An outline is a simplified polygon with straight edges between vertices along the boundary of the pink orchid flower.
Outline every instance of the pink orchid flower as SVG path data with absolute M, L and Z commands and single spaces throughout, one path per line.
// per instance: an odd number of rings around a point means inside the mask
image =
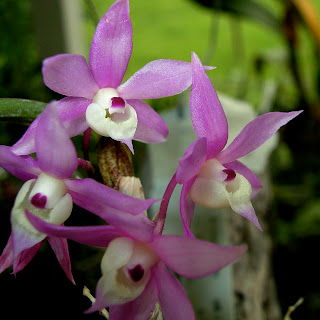
M 191 144 L 184 155 L 179 161 L 179 165 L 168 192 L 172 192 L 172 185 L 178 183 L 183 185 L 181 193 L 180 205 L 184 234 L 192 237 L 190 227 L 195 204 L 205 207 L 215 209 L 230 207 L 236 212 L 250 221 L 261 230 L 259 223 L 250 199 L 258 192 L 261 187 L 259 180 L 253 172 L 241 163 L 238 159 L 250 153 L 261 145 L 274 135 L 277 130 L 302 112 L 298 111 L 285 113 L 279 112 L 272 112 L 259 116 L 248 124 L 244 128 L 229 146 L 224 149 L 228 139 L 228 123 L 212 83 L 203 70 L 201 62 L 195 53 L 192 53 L 192 84 L 190 98 L 190 109 L 193 126 L 198 139 Z
M 125 83 L 121 84 L 132 52 L 132 28 L 129 13 L 129 0 L 117 0 L 109 9 L 99 22 L 92 41 L 89 58 L 89 67 L 84 56 L 72 54 L 61 54 L 45 59 L 43 65 L 43 76 L 45 84 L 52 90 L 68 97 L 58 102 L 58 112 L 70 136 L 75 136 L 90 128 L 99 134 L 126 143 L 133 153 L 132 139 L 148 143 L 157 143 L 165 141 L 168 131 L 166 124 L 156 112 L 146 103 L 140 99 L 155 99 L 178 94 L 187 89 L 191 84 L 191 64 L 183 61 L 161 59 L 150 62 L 128 79 Z M 31 142 L 35 125 L 34 123 L 28 130 L 24 136 L 14 147 L 14 153 L 19 154 L 28 154 L 32 152 Z
M 17 195 L 11 214 L 12 231 L 7 244 L 0 258 L 0 273 L 12 264 L 15 274 L 26 266 L 39 249 L 43 240 L 47 239 L 52 247 L 60 264 L 70 280 L 73 281 L 67 244 L 66 239 L 51 237 L 37 231 L 29 222 L 25 215 L 25 209 L 47 221 L 59 225 L 64 223 L 72 212 L 73 202 L 85 209 L 89 203 L 92 211 L 110 223 L 123 226 L 125 231 L 127 225 L 138 234 L 144 234 L 153 229 L 153 224 L 142 212 L 157 200 L 142 200 L 130 197 L 90 179 L 75 179 L 69 178 L 77 168 L 79 161 L 77 157 L 76 150 L 66 131 L 59 120 L 55 103 L 50 103 L 40 116 L 35 132 L 36 140 L 35 139 L 37 161 L 29 156 L 19 156 L 12 152 L 11 147 L 5 146 L 0 146 L 0 166 L 19 179 L 25 182 Z
M 195 320 L 194 312 L 185 290 L 178 280 L 167 268 L 184 277 L 191 278 L 200 278 L 214 273 L 238 259 L 247 249 L 246 245 L 238 246 L 222 246 L 197 239 L 186 238 L 181 236 L 155 234 L 150 232 L 148 241 L 135 237 L 113 226 L 97 226 L 77 227 L 57 226 L 40 219 L 35 215 L 27 213 L 28 220 L 40 231 L 55 237 L 67 238 L 91 246 L 107 247 L 101 263 L 102 276 L 98 282 L 96 290 L 96 301 L 87 312 L 97 311 L 109 306 L 110 319 L 117 320 L 147 320 L 156 303 L 159 302 L 165 320 Z

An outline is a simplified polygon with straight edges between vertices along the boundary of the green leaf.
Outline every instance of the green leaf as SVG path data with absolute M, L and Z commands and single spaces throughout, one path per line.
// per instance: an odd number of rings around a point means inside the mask
M 29 125 L 43 110 L 48 103 L 31 100 L 11 98 L 0 98 L 0 121 L 14 122 L 16 123 L 25 124 Z
M 241 15 L 254 20 L 261 23 L 275 31 L 279 31 L 281 27 L 281 24 L 278 18 L 271 12 L 261 4 L 253 0 L 191 0 L 205 7 L 234 14 Z

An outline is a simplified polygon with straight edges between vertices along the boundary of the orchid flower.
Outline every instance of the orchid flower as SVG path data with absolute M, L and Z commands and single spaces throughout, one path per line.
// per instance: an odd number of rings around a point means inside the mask
M 84 56 L 72 54 L 61 54 L 45 59 L 42 68 L 44 82 L 50 89 L 68 97 L 61 100 L 58 104 L 59 115 L 71 137 L 77 135 L 90 128 L 99 134 L 125 143 L 133 153 L 132 139 L 148 143 L 156 143 L 165 141 L 168 131 L 166 124 L 156 112 L 146 103 L 140 99 L 155 99 L 178 94 L 187 89 L 191 84 L 191 64 L 183 61 L 161 59 L 150 62 L 128 79 L 125 83 L 121 84 L 132 52 L 132 28 L 129 13 L 129 0 L 117 0 L 109 9 L 99 22 L 92 41 L 89 57 L 89 67 Z M 35 124 L 33 124 L 14 147 L 14 152 L 19 155 L 32 153 L 32 141 Z
M 97 311 L 109 306 L 110 319 L 117 320 L 144 320 L 148 319 L 156 303 L 159 302 L 165 320 L 195 320 L 194 312 L 185 290 L 168 268 L 180 275 L 189 278 L 200 278 L 211 274 L 232 263 L 245 253 L 246 245 L 236 246 L 222 246 L 197 239 L 186 238 L 182 236 L 164 235 L 149 233 L 147 239 L 132 236 L 133 230 L 128 233 L 112 226 L 98 226 L 76 227 L 58 226 L 48 223 L 27 211 L 28 220 L 40 231 L 55 237 L 68 238 L 86 245 L 107 247 L 101 263 L 102 276 L 98 282 L 96 290 L 96 301 L 87 312 Z
M 71 214 L 73 202 L 86 209 L 89 203 L 92 211 L 114 225 L 123 225 L 124 231 L 128 225 L 138 233 L 144 233 L 153 229 L 153 224 L 143 213 L 155 200 L 142 200 L 130 197 L 90 179 L 73 179 L 68 177 L 77 169 L 79 163 L 75 148 L 66 131 L 60 122 L 56 108 L 55 103 L 50 103 L 40 116 L 35 132 L 36 140 L 36 160 L 29 156 L 19 156 L 12 152 L 11 147 L 5 146 L 0 146 L 0 165 L 9 172 L 19 179 L 25 182 L 17 195 L 11 214 L 12 233 L 0 259 L 0 271 L 6 270 L 13 262 L 14 274 L 24 268 L 41 246 L 42 241 L 47 238 L 68 278 L 72 280 L 70 261 L 66 239 L 55 238 L 39 232 L 30 224 L 25 215 L 26 209 L 42 219 L 57 225 L 63 224 Z
M 244 128 L 228 147 L 224 149 L 228 139 L 228 124 L 222 107 L 213 86 L 204 71 L 200 60 L 195 53 L 192 53 L 192 84 L 190 96 L 190 110 L 193 126 L 198 139 L 191 144 L 181 159 L 175 175 L 172 180 L 171 185 L 178 183 L 183 185 L 181 192 L 180 205 L 184 234 L 192 237 L 190 227 L 195 204 L 205 207 L 215 209 L 230 207 L 236 212 L 250 221 L 261 230 L 256 214 L 250 199 L 258 192 L 261 187 L 258 177 L 249 169 L 241 163 L 238 159 L 250 153 L 272 137 L 279 128 L 297 116 L 301 111 L 284 113 L 280 112 L 273 112 L 262 115 L 247 124 Z M 172 191 L 172 185 L 168 190 L 169 195 Z

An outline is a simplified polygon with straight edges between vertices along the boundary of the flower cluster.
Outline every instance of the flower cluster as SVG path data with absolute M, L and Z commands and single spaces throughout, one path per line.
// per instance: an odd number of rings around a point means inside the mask
M 91 45 L 88 65 L 85 58 L 79 55 L 62 54 L 44 59 L 42 71 L 44 82 L 51 89 L 68 97 L 49 103 L 40 116 L 33 122 L 19 141 L 11 147 L 0 145 L 0 166 L 24 182 L 17 196 L 11 212 L 12 232 L 0 258 L 0 272 L 13 265 L 14 275 L 24 268 L 32 259 L 39 249 L 43 241 L 48 240 L 66 276 L 73 282 L 67 239 L 88 245 L 106 248 L 101 264 L 101 277 L 97 285 L 95 302 L 88 312 L 93 312 L 109 306 L 111 320 L 147 319 L 158 301 L 165 320 L 196 319 L 183 286 L 169 270 L 188 278 L 197 278 L 209 275 L 232 263 L 245 253 L 247 246 L 223 246 L 195 238 L 190 229 L 195 204 L 214 209 L 229 207 L 261 229 L 251 201 L 261 187 L 258 177 L 238 160 L 264 143 L 282 126 L 301 112 L 275 112 L 262 115 L 248 124 L 228 147 L 224 149 L 228 136 L 228 125 L 224 112 L 214 89 L 205 72 L 212 68 L 203 66 L 196 54 L 192 53 L 191 63 L 164 59 L 150 62 L 121 85 L 132 51 L 132 29 L 129 13 L 129 0 L 117 0 L 109 9 L 98 24 Z M 141 99 L 153 99 L 179 94 L 191 86 L 190 101 L 191 120 L 198 139 L 191 144 L 179 162 L 177 169 L 163 197 L 157 217 L 153 222 L 143 213 L 159 199 L 145 199 L 132 196 L 106 186 L 91 178 L 76 178 L 74 174 L 79 166 L 87 170 L 89 163 L 77 157 L 77 152 L 70 138 L 83 133 L 87 135 L 92 128 L 97 134 L 122 142 L 133 152 L 132 139 L 148 143 L 156 143 L 165 141 L 168 131 L 165 123 L 151 107 Z M 170 197 L 177 184 L 182 184 L 180 210 L 184 236 L 162 235 Z M 64 226 L 72 211 L 73 203 L 102 218 L 107 223 L 99 226 Z

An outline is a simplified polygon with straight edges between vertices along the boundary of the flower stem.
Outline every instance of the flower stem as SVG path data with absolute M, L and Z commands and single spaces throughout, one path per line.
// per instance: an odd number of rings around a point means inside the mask
M 153 233 L 156 234 L 162 234 L 165 222 L 168 207 L 171 196 L 177 184 L 176 178 L 176 174 L 174 174 L 174 175 L 170 181 L 166 189 L 160 205 L 159 211 L 157 215 L 157 217 L 155 221 L 155 227 Z

